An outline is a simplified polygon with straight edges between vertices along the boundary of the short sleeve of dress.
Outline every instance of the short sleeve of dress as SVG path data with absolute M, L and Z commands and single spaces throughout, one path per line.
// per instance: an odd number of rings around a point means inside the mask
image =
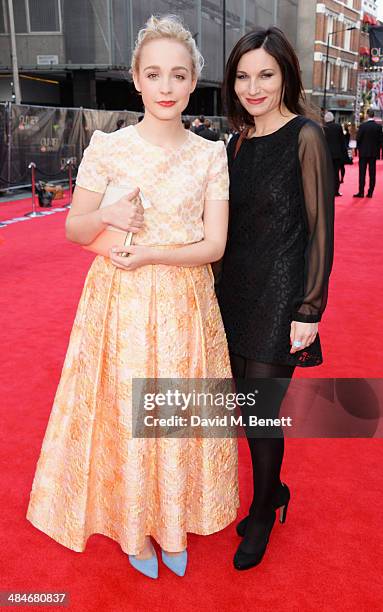
M 205 195 L 205 200 L 228 200 L 229 196 L 229 180 L 227 154 L 225 145 L 222 141 L 218 141 L 214 146 L 211 160 L 208 171 L 207 183 Z
M 94 192 L 104 193 L 108 183 L 108 176 L 105 164 L 106 155 L 105 146 L 105 134 L 97 129 L 92 135 L 89 145 L 84 152 L 83 157 L 78 169 L 76 181 L 76 185 Z
M 321 128 L 309 120 L 301 129 L 299 136 L 299 153 L 304 201 L 308 235 L 308 241 L 305 256 L 305 265 L 303 294 L 296 297 L 294 305 L 293 320 L 303 322 L 319 322 L 327 303 L 328 283 L 333 261 L 334 211 L 334 183 L 333 170 L 329 152 L 325 138 Z

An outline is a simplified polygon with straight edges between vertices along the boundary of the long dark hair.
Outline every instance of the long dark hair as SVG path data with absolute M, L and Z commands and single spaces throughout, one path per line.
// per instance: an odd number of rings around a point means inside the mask
M 305 115 L 306 100 L 301 77 L 299 61 L 293 48 L 282 31 L 275 26 L 267 28 L 258 28 L 246 34 L 238 41 L 233 49 L 227 62 L 222 91 L 223 105 L 230 124 L 234 129 L 239 130 L 249 126 L 254 126 L 254 119 L 241 104 L 235 92 L 235 83 L 238 64 L 242 56 L 248 52 L 262 47 L 268 53 L 277 61 L 282 73 L 282 90 L 280 104 L 283 102 L 290 112 L 300 115 Z

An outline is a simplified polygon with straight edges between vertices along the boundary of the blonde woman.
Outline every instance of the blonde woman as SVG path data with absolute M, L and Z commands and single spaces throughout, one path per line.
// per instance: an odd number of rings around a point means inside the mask
M 174 17 L 151 18 L 139 33 L 131 65 L 136 90 L 141 93 L 146 115 L 140 123 L 109 134 L 95 131 L 79 168 L 76 189 L 66 225 L 67 239 L 84 246 L 90 243 L 109 225 L 134 233 L 134 244 L 96 257 L 89 270 L 81 296 L 60 381 L 34 478 L 27 516 L 33 525 L 70 549 L 82 552 L 91 533 L 101 533 L 119 542 L 134 567 L 147 576 L 158 578 L 158 563 L 151 537 L 161 546 L 163 562 L 178 575 L 184 575 L 187 562 L 187 532 L 205 535 L 221 530 L 235 519 L 238 504 L 236 443 L 234 439 L 192 438 L 134 438 L 131 427 L 131 378 L 225 378 L 231 376 L 225 333 L 213 288 L 210 263 L 221 258 L 225 248 L 228 217 L 228 173 L 224 143 L 207 141 L 182 128 L 181 115 L 197 82 L 203 61 L 190 32 Z M 108 184 L 127 184 L 135 186 L 133 193 L 107 208 L 98 209 Z M 146 210 L 134 202 L 139 189 L 152 206 Z

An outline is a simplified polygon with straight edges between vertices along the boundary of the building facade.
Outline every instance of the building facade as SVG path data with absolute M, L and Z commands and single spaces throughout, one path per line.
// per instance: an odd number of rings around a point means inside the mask
M 363 14 L 367 14 L 375 19 L 377 19 L 378 11 L 378 6 L 377 8 L 378 0 L 362 0 L 362 10 Z
M 325 2 L 315 2 L 315 9 L 316 15 L 315 24 L 314 61 L 312 75 L 311 100 L 322 109 L 332 111 L 338 121 L 352 120 L 355 112 L 355 106 L 359 57 L 361 18 L 361 0 L 346 0 L 342 2 L 334 0 L 325 0 Z
M 205 67 L 198 88 L 192 97 L 188 113 L 221 114 L 220 88 L 225 60 L 236 42 L 243 34 L 257 26 L 279 25 L 288 35 L 292 43 L 296 45 L 299 0 L 145 0 L 13 0 L 17 52 L 21 84 L 22 102 L 28 103 L 95 108 L 141 110 L 141 101 L 134 91 L 129 73 L 132 51 L 137 32 L 151 14 L 178 14 L 193 33 L 205 59 Z M 9 22 L 6 0 L 0 0 L 0 75 L 0 101 L 12 100 Z
M 301 26 L 297 33 L 297 49 L 301 64 L 304 85 L 307 98 L 317 107 L 332 111 L 336 120 L 342 122 L 349 121 L 358 123 L 364 119 L 367 108 L 371 105 L 377 110 L 377 96 L 371 95 L 371 90 L 376 91 L 380 86 L 379 81 L 382 69 L 371 65 L 370 58 L 369 29 L 376 25 L 380 25 L 377 18 L 378 10 L 378 0 L 326 0 L 322 3 L 315 0 L 301 0 L 298 7 L 298 21 Z M 378 109 L 378 117 L 382 112 Z

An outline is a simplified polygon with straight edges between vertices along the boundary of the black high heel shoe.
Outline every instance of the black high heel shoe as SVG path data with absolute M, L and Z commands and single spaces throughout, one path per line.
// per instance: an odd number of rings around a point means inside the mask
M 285 483 L 281 483 L 274 493 L 272 497 L 271 507 L 275 510 L 280 509 L 280 523 L 284 523 L 286 519 L 287 512 L 288 506 L 290 499 L 290 491 L 288 487 Z M 249 514 L 239 522 L 236 527 L 237 534 L 242 538 L 245 534 L 246 528 L 249 516 Z
M 257 519 L 251 527 L 251 536 L 246 533 L 234 556 L 233 562 L 234 566 L 237 570 L 245 570 L 254 567 L 260 563 L 265 553 L 269 539 L 276 517 L 275 510 L 271 510 L 270 514 L 264 519 Z M 248 544 L 251 544 L 251 551 L 245 549 Z

